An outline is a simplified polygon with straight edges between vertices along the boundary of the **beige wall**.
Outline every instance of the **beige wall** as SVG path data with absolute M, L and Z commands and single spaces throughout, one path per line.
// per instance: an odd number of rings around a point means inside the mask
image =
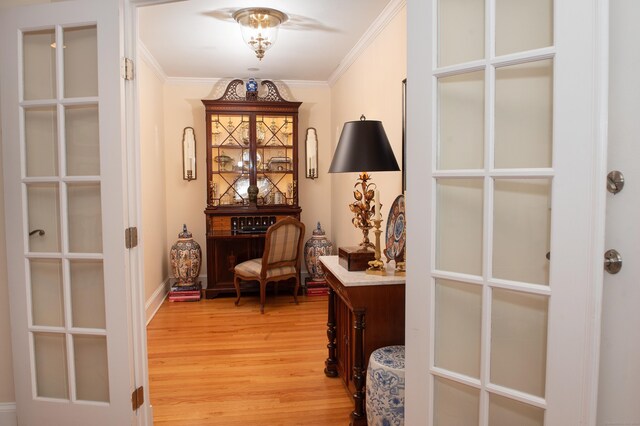
M 382 122 L 399 165 L 401 166 L 402 146 L 402 81 L 406 76 L 406 8 L 397 14 L 387 26 L 331 88 L 331 106 L 332 126 L 331 139 L 335 150 L 344 122 L 357 120 L 363 114 L 370 120 L 378 120 Z M 362 233 L 352 225 L 351 220 L 353 216 L 348 207 L 353 200 L 353 187 L 358 177 L 357 173 L 332 174 L 331 197 L 333 201 L 332 212 L 332 224 L 330 236 L 336 247 L 358 245 L 362 240 Z M 394 200 L 402 191 L 401 172 L 373 172 L 371 181 L 376 184 L 380 192 L 382 207 L 383 226 L 386 225 L 389 208 Z M 369 237 L 373 242 L 373 232 Z
M 220 86 L 225 86 L 226 80 L 215 84 L 199 84 L 176 82 L 166 83 L 164 89 L 164 126 L 165 138 L 167 218 L 165 254 L 175 241 L 182 228 L 183 223 L 187 225 L 194 238 L 201 246 L 204 254 L 206 247 L 204 210 L 206 206 L 206 162 L 205 113 L 201 99 L 214 99 L 221 96 Z M 299 112 L 299 143 L 303 146 L 306 128 L 315 127 L 318 133 L 320 176 L 315 180 L 304 179 L 304 167 L 303 148 L 300 153 L 299 164 L 299 202 L 302 208 L 301 218 L 307 228 L 307 238 L 311 236 L 311 232 L 317 221 L 321 222 L 326 231 L 330 232 L 331 205 L 330 192 L 331 188 L 330 179 L 326 172 L 331 158 L 330 131 L 330 92 L 328 86 L 322 85 L 295 85 L 287 87 L 291 97 L 286 100 L 302 102 Z M 182 163 L 181 144 L 184 127 L 194 127 L 197 147 L 197 180 L 189 182 L 182 179 Z M 201 276 L 207 274 L 206 265 L 202 266 Z
M 158 287 L 163 285 L 169 273 L 167 253 L 165 249 L 167 245 L 167 200 L 165 188 L 165 142 L 163 96 L 163 82 L 144 61 L 139 61 L 138 67 L 139 97 L 141 104 L 139 121 L 140 127 L 140 143 L 141 205 L 142 214 L 141 239 L 143 249 L 145 300 L 149 300 Z

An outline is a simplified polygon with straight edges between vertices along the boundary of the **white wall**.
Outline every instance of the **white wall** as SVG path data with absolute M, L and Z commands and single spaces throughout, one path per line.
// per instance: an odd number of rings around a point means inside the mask
M 638 24 L 640 17 L 640 3 L 636 0 L 610 0 L 610 35 L 608 153 L 608 170 L 618 170 L 623 171 L 626 183 L 623 190 L 617 194 L 607 194 L 607 210 L 605 234 L 605 249 L 614 248 L 620 252 L 623 258 L 623 267 L 617 275 L 604 274 L 600 370 L 597 419 L 597 426 L 618 425 L 640 425 L 640 405 L 637 398 L 640 393 L 640 335 L 637 328 L 640 323 L 640 287 L 637 282 L 640 269 L 637 259 L 640 254 L 640 223 L 638 219 L 640 212 L 640 167 L 638 167 L 640 131 L 640 82 L 637 71 L 640 66 L 640 51 L 637 46 L 640 35 Z

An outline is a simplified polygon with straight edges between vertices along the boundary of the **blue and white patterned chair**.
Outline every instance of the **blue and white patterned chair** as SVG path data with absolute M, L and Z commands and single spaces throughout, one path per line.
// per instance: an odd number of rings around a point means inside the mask
M 240 287 L 240 280 L 259 281 L 260 285 L 260 297 L 261 313 L 264 313 L 264 307 L 266 296 L 266 284 L 291 278 L 295 278 L 294 299 L 296 304 L 298 303 L 297 296 L 300 284 L 300 256 L 305 228 L 303 223 L 292 217 L 285 217 L 269 227 L 265 236 L 265 246 L 262 258 L 253 259 L 240 263 L 234 267 L 234 284 L 237 294 L 236 305 L 238 305 L 241 296 Z
M 405 375 L 405 346 L 399 345 L 380 348 L 372 352 L 369 361 L 366 383 L 366 409 L 368 426 L 404 426 Z

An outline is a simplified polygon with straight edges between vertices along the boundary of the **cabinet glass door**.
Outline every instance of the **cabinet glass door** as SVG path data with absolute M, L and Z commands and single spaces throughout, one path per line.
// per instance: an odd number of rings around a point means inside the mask
M 259 195 L 258 202 L 267 205 L 294 205 L 296 196 L 296 183 L 294 177 L 294 159 L 293 128 L 293 116 L 289 115 L 276 116 L 268 115 L 257 115 L 256 120 L 257 135 L 256 144 L 256 156 L 263 161 L 257 161 L 257 179 L 259 188 L 261 182 L 264 189 Z
M 250 144 L 251 139 L 250 116 L 246 114 L 231 115 L 211 114 L 211 156 L 212 162 L 211 167 L 212 175 L 209 180 L 210 190 L 210 204 L 214 206 L 237 205 L 249 204 L 247 191 L 249 185 L 251 165 Z

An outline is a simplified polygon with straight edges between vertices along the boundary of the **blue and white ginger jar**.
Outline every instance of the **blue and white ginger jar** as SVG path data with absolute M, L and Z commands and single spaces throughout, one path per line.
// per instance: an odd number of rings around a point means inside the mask
M 199 275 L 201 267 L 201 257 L 202 255 L 200 246 L 196 241 L 192 239 L 192 235 L 187 229 L 184 223 L 182 232 L 178 234 L 178 239 L 171 248 L 170 253 L 170 261 L 173 274 L 176 279 L 179 286 L 186 286 L 194 284 Z
M 320 222 L 318 221 L 316 229 L 313 230 L 312 237 L 305 243 L 304 254 L 305 263 L 310 277 L 313 281 L 320 281 L 325 279 L 325 273 L 323 270 L 319 260 L 319 256 L 331 255 L 333 252 L 333 243 L 326 238 L 325 233 L 321 226 Z

